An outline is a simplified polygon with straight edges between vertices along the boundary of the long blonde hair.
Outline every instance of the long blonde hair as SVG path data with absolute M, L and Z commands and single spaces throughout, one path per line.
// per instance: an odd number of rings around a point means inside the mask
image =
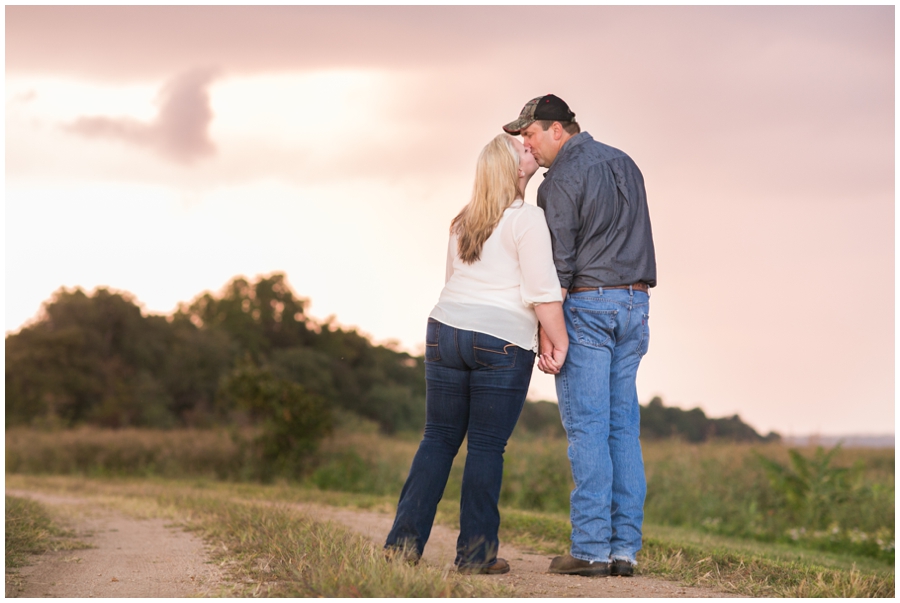
M 504 212 L 524 192 L 519 190 L 518 173 L 519 155 L 512 143 L 513 138 L 505 133 L 497 136 L 483 148 L 477 160 L 475 180 L 471 200 L 451 222 L 451 232 L 457 233 L 459 257 L 467 264 L 471 264 L 478 260 L 484 244 L 499 222 Z

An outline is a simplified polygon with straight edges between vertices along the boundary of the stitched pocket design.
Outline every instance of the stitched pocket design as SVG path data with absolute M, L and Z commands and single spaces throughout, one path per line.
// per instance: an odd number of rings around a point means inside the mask
M 473 339 L 473 349 L 475 360 L 479 365 L 491 368 L 509 368 L 515 366 L 518 346 L 496 337 L 475 331 Z

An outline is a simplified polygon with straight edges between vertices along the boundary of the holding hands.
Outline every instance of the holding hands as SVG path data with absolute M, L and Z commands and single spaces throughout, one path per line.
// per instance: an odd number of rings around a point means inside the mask
M 538 357 L 538 368 L 546 374 L 557 375 L 565 362 L 569 343 L 563 315 L 561 302 L 552 302 L 538 305 L 535 308 L 540 323 L 538 333 L 539 340 Z

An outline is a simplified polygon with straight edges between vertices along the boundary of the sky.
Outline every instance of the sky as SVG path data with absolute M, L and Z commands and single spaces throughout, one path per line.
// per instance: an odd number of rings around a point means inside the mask
M 651 291 L 651 347 L 638 373 L 638 395 L 642 404 L 659 395 L 667 406 L 700 407 L 711 417 L 738 415 L 761 433 L 804 434 L 894 433 L 894 321 L 895 9 L 891 6 L 410 7 L 6 7 L 5 329 L 10 335 L 35 318 L 42 303 L 61 287 L 108 287 L 133 294 L 147 313 L 167 313 L 205 291 L 218 292 L 231 278 L 284 272 L 297 295 L 310 299 L 309 315 L 359 329 L 375 341 L 422 354 L 426 319 L 442 286 L 449 221 L 469 199 L 478 151 L 534 97 L 552 92 L 567 101 L 585 132 L 628 153 L 642 169 L 648 194 L 658 265 L 658 286 Z M 535 371 L 529 398 L 556 400 L 552 378 Z M 542 169 L 529 184 L 526 200 L 534 204 Z

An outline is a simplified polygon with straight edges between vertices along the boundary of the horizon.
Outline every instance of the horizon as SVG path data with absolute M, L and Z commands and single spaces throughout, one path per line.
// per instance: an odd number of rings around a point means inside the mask
M 784 441 L 797 440 L 805 441 L 804 445 L 817 445 L 816 439 L 828 440 L 833 446 L 839 439 L 858 440 L 883 440 L 888 437 L 895 438 L 895 432 L 837 433 L 783 433 L 774 430 Z M 353 330 L 376 346 L 383 346 L 396 351 L 407 353 L 414 356 L 421 356 L 425 353 L 403 348 L 396 339 L 377 341 L 369 334 L 355 326 L 342 323 L 335 315 L 321 318 L 305 314 L 309 320 L 320 325 L 327 322 L 345 330 Z M 172 317 L 178 310 L 178 306 L 169 312 L 157 312 L 149 311 L 132 292 L 105 286 L 99 286 L 87 292 L 78 286 L 69 289 L 61 288 L 57 290 L 75 291 L 81 289 L 87 296 L 93 296 L 98 289 L 104 289 L 130 299 L 140 309 L 142 316 L 155 316 Z M 688 407 L 666 400 L 664 395 L 658 394 L 645 401 L 639 401 L 640 406 L 646 406 L 655 396 L 661 398 L 665 407 L 673 407 L 685 411 L 689 411 L 699 407 L 709 419 L 727 418 L 733 415 L 721 416 L 714 416 L 701 406 Z M 14 335 L 23 329 L 32 326 L 39 321 L 40 310 L 29 324 L 23 324 L 15 331 L 7 331 L 6 336 Z M 559 404 L 556 400 L 542 399 L 531 397 L 530 393 L 525 402 Z M 221 290 L 214 291 L 202 291 L 188 300 L 181 301 L 178 305 L 187 304 L 206 293 L 218 294 Z M 767 435 L 764 431 L 757 428 L 743 419 L 738 412 L 740 420 L 755 430 L 761 436 Z M 232 278 L 243 278 L 252 281 L 264 275 L 236 275 Z M 298 292 L 294 291 L 297 299 L 312 302 Z M 869 444 L 854 442 L 849 447 L 865 446 Z M 886 447 L 882 443 L 875 447 Z M 51 297 L 43 303 L 51 302 Z M 287 283 L 291 283 L 286 274 Z

